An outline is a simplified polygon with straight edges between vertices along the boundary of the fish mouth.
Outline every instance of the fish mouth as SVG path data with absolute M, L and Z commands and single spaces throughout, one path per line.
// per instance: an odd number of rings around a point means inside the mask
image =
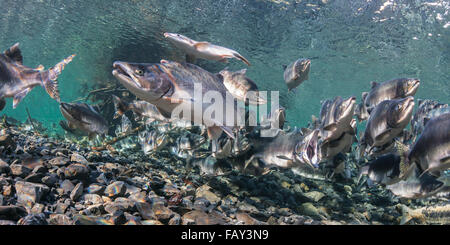
M 72 106 L 67 103 L 61 102 L 60 105 L 60 110 L 62 114 L 67 120 L 71 121 L 75 121 L 75 119 L 72 115 L 71 113 L 72 109 L 71 111 Z
M 303 162 L 307 164 L 312 168 L 318 168 L 319 159 L 318 154 L 318 138 L 319 130 L 316 130 L 312 132 L 305 138 L 306 142 L 303 142 L 303 150 L 300 154 Z
M 410 79 L 412 80 L 408 81 L 408 90 L 406 94 L 406 96 L 411 96 L 415 95 L 415 94 L 417 91 L 420 84 L 420 80 L 418 79 Z
M 405 97 L 404 101 L 401 106 L 402 116 L 401 116 L 399 121 L 402 121 L 407 120 L 410 115 L 411 115 L 415 104 L 414 99 L 412 96 L 410 96 L 406 98 Z
M 113 64 L 113 69 L 112 73 L 118 80 L 135 87 L 140 89 L 144 89 L 137 79 L 133 74 L 133 72 L 129 66 L 124 62 L 119 61 L 115 61 Z

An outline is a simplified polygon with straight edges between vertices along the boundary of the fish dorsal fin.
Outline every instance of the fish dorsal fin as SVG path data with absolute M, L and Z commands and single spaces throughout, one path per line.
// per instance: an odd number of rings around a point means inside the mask
M 212 45 L 208 42 L 198 42 L 194 44 L 194 46 L 197 50 L 198 49 L 207 48 L 205 47 Z
M 13 99 L 13 109 L 15 109 L 20 101 L 32 90 L 29 88 L 27 88 L 23 90 L 15 95 Z
M 371 88 L 373 88 L 377 86 L 379 84 L 377 82 L 373 81 L 371 81 L 370 84 Z
M 41 63 L 36 69 L 35 67 L 35 70 L 42 71 L 44 71 L 45 68 L 44 67 Z
M 22 57 L 20 48 L 19 47 L 19 43 L 17 43 L 15 44 L 9 48 L 10 49 L 5 50 L 4 54 L 16 62 L 22 65 L 23 61 L 23 57 Z

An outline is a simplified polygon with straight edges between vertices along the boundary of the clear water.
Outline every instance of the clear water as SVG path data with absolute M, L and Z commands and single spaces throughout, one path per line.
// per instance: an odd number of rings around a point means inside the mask
M 113 60 L 140 62 L 157 62 L 162 58 L 180 61 L 184 59 L 182 53 L 164 39 L 163 32 L 180 33 L 199 41 L 204 40 L 237 50 L 251 62 L 247 75 L 255 81 L 261 90 L 280 90 L 280 104 L 287 108 L 287 120 L 293 125 L 304 126 L 313 114 L 318 115 L 321 105 L 319 101 L 339 95 L 344 97 L 355 95 L 359 101 L 362 91 L 369 91 L 369 81 L 383 81 L 400 77 L 418 77 L 422 83 L 415 98 L 430 98 L 445 103 L 450 103 L 450 1 L 438 0 L 429 1 L 399 0 L 309 0 L 144 0 L 97 1 L 29 0 L 25 1 L 9 0 L 0 0 L 0 49 L 3 50 L 20 41 L 25 65 L 35 67 L 42 63 L 47 69 L 71 54 L 76 53 L 77 57 L 65 69 L 59 79 L 62 100 L 70 102 L 85 95 L 86 87 L 97 88 L 118 83 L 111 73 Z M 0 112 L 21 120 L 26 120 L 26 108 L 30 109 L 32 117 L 44 122 L 47 127 L 55 127 L 62 118 L 57 103 L 50 98 L 42 88 L 35 88 L 13 111 L 10 98 L 5 110 Z M 288 94 L 283 79 L 283 65 L 301 57 L 312 58 L 310 79 L 301 85 L 296 94 Z M 199 65 L 212 72 L 217 72 L 227 66 L 233 71 L 246 67 L 242 62 L 232 60 L 229 65 L 210 61 L 200 61 Z

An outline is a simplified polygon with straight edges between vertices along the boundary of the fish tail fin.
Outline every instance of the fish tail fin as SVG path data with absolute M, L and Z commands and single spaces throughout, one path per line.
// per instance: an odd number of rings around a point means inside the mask
M 59 91 L 57 78 L 68 63 L 70 63 L 75 56 L 75 54 L 68 57 L 57 64 L 53 67 L 48 70 L 48 75 L 47 79 L 43 79 L 42 81 L 45 89 L 50 96 L 51 98 L 56 99 L 59 103 L 60 101 L 60 95 Z
M 118 97 L 115 95 L 111 95 L 113 96 L 113 100 L 115 111 L 114 117 L 112 118 L 116 119 L 125 114 L 126 111 L 130 110 L 130 105 L 126 102 L 122 100 Z
M 234 56 L 245 63 L 249 66 L 251 66 L 250 62 L 244 57 L 238 53 L 234 53 Z
M 400 225 L 403 225 L 407 223 L 413 219 L 414 218 L 412 212 L 412 210 L 406 206 L 404 205 L 402 205 L 402 217 L 400 223 Z

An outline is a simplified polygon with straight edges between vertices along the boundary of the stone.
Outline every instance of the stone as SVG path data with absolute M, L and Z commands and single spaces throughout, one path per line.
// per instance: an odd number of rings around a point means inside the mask
M 136 205 L 136 207 L 139 213 L 143 219 L 148 220 L 152 220 L 156 219 L 156 217 L 154 213 L 150 204 L 145 202 L 137 202 Z
M 118 211 L 124 211 L 122 212 L 129 211 L 133 211 L 135 206 L 135 204 L 134 202 L 127 199 L 125 198 L 119 197 L 114 200 L 116 201 L 106 204 L 105 205 L 105 211 L 111 214 L 113 214 L 117 212 Z
M 95 194 L 102 195 L 105 189 L 105 186 L 98 184 L 94 183 L 88 186 L 90 187 L 87 188 L 87 192 L 90 194 Z
M 317 208 L 311 203 L 303 203 L 300 208 L 300 212 L 305 215 L 309 216 L 313 218 L 318 218 L 322 220 L 323 220 L 327 219 L 322 215 L 320 210 Z
M 62 214 L 64 214 L 68 208 L 70 206 L 66 203 L 62 203 L 61 202 L 57 203 L 55 211 L 55 213 Z
M 146 202 L 148 201 L 147 196 L 145 191 L 140 191 L 142 192 L 138 192 L 131 194 L 128 198 L 128 199 L 134 202 Z
M 206 212 L 199 210 L 194 210 L 184 214 L 182 217 L 182 225 L 194 225 L 192 224 L 199 225 L 215 225 L 224 224 L 224 221 L 220 218 L 210 215 L 209 216 Z
M 79 182 L 74 188 L 70 194 L 70 198 L 74 201 L 76 201 L 83 193 L 83 183 L 81 182 Z
M 236 215 L 236 219 L 241 222 L 245 225 L 260 225 L 261 222 L 255 219 L 246 213 L 242 212 L 238 212 Z
M 27 212 L 25 208 L 18 206 L 0 206 L 0 220 L 4 220 L 2 219 L 8 220 L 12 220 L 16 221 L 23 217 L 27 215 Z
M 62 166 L 66 166 L 68 164 L 69 160 L 68 158 L 62 157 L 56 157 L 52 159 L 47 162 L 53 166 L 61 167 Z
M 45 175 L 41 173 L 32 173 L 28 175 L 24 180 L 27 182 L 37 183 L 41 183 L 42 179 Z
M 196 190 L 196 198 L 204 198 L 210 202 L 212 204 L 216 204 L 220 202 L 220 200 L 222 199 L 208 189 L 212 188 L 204 184 L 204 186 L 200 187 Z
M 77 153 L 73 153 L 71 156 L 70 161 L 80 163 L 86 165 L 89 163 L 83 156 Z
M 69 179 L 74 179 L 83 180 L 88 179 L 89 175 L 89 169 L 85 165 L 78 163 L 73 163 L 66 167 L 64 171 L 64 176 Z
M 103 204 L 94 204 L 89 206 L 84 210 L 81 213 L 85 215 L 92 215 L 99 216 L 105 213 L 105 209 Z
M 45 185 L 41 184 L 30 183 L 28 182 L 27 182 L 20 181 L 16 182 L 15 187 L 17 195 L 17 202 L 26 205 L 30 207 L 32 206 L 32 204 L 40 202 L 43 197 L 49 192 L 50 188 Z
M 45 208 L 45 205 L 38 203 L 36 203 L 31 210 L 32 215 L 33 214 L 36 214 L 43 213 Z
M 22 177 L 20 178 L 24 178 L 30 174 L 32 170 L 20 164 L 18 164 L 14 163 L 10 165 L 10 168 L 12 175 Z
M 140 224 L 145 225 L 164 225 L 164 224 L 157 220 L 144 220 L 140 222 L 142 223 Z
M 49 222 L 47 222 L 51 225 L 73 225 L 73 221 L 66 215 L 62 214 L 50 214 L 49 218 Z
M 0 147 L 2 147 L 2 145 L 5 149 L 9 149 L 13 150 L 16 149 L 16 144 L 11 135 L 7 134 L 5 135 L 0 135 Z
M 85 202 L 85 204 L 102 204 L 104 203 L 102 197 L 96 194 L 85 194 L 84 193 L 83 198 Z
M 34 167 L 32 171 L 33 173 L 40 174 L 38 173 L 43 174 L 47 173 L 47 169 L 46 167 L 42 165 L 37 165 L 39 166 Z
M 17 223 L 17 225 L 48 225 L 47 221 L 44 214 L 40 213 L 42 214 L 30 214 L 20 219 Z
M 11 170 L 8 164 L 1 159 L 0 160 L 0 174 L 4 173 L 9 174 Z
M 317 202 L 321 200 L 321 199 L 326 195 L 322 193 L 317 191 L 311 191 L 304 194 L 304 196 L 305 196 L 309 199 L 314 202 Z
M 114 225 L 114 223 L 110 220 L 105 218 L 92 216 L 80 215 L 74 215 L 74 219 L 73 217 L 74 223 L 76 225 Z
M 58 180 L 58 179 L 56 174 L 51 174 L 51 175 L 43 177 L 41 180 L 41 184 L 42 183 L 50 187 L 56 186 L 54 185 L 57 184 Z
M 108 197 L 113 197 L 122 196 L 124 195 L 126 191 L 126 187 L 124 182 L 122 181 L 116 181 L 111 184 L 107 186 L 104 192 L 104 194 Z
M 162 204 L 157 203 L 152 205 L 152 210 L 157 219 L 161 221 L 166 221 L 170 219 L 174 214 L 174 212 Z
M 69 180 L 65 180 L 60 184 L 60 188 L 63 189 L 63 193 L 66 195 L 69 195 L 75 187 L 71 181 Z

